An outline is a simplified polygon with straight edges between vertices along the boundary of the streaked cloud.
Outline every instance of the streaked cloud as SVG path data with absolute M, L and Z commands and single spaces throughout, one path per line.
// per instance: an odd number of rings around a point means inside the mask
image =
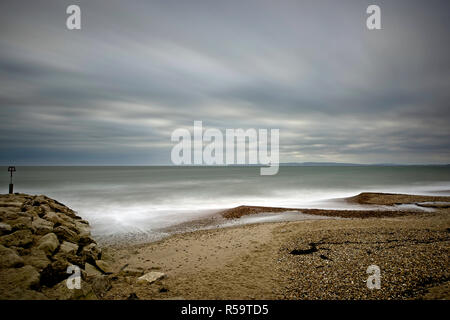
M 3 122 L 0 128 L 1 164 L 170 164 L 170 133 L 178 127 L 192 127 L 194 120 L 202 120 L 205 127 L 230 128 L 280 128 L 280 161 L 336 161 L 355 162 L 450 163 L 450 55 L 448 15 L 450 5 L 445 1 L 378 1 L 382 11 L 382 31 L 370 31 L 365 28 L 365 9 L 371 1 L 230 0 L 226 1 L 76 1 L 82 9 L 82 31 L 68 31 L 65 27 L 65 9 L 70 1 L 37 1 L 31 2 L 5 0 L 0 5 L 0 114 Z

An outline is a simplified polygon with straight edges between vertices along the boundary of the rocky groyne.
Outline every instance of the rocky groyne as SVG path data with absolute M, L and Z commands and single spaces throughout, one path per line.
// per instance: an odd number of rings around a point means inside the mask
M 0 195 L 0 299 L 99 299 L 111 286 L 110 282 L 112 275 L 110 264 L 107 256 L 99 247 L 91 236 L 89 224 L 68 207 L 56 201 L 45 196 L 35 196 L 24 194 L 15 194 L 11 195 Z M 69 289 L 67 285 L 67 278 L 75 274 L 75 269 L 79 271 L 82 287 Z

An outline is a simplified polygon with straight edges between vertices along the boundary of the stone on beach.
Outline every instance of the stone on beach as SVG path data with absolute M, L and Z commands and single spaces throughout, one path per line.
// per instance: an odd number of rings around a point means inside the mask
M 96 264 L 99 269 L 106 274 L 110 274 L 113 273 L 113 270 L 109 263 L 106 262 L 102 260 L 95 260 Z
M 89 263 L 85 263 L 85 270 L 88 277 L 95 276 L 100 276 L 102 275 L 101 271 L 100 271 L 94 266 Z
M 143 275 L 144 271 L 143 270 L 134 268 L 129 266 L 124 266 L 120 272 L 120 275 L 127 276 L 139 276 Z
M 97 260 L 99 260 L 101 253 L 101 251 L 95 243 L 90 243 L 83 248 L 81 254 L 83 258 L 86 261 L 93 263 Z
M 156 272 L 152 271 L 152 272 L 147 273 L 137 279 L 137 283 L 141 284 L 145 284 L 146 283 L 150 284 L 167 276 L 164 273 L 160 272 Z

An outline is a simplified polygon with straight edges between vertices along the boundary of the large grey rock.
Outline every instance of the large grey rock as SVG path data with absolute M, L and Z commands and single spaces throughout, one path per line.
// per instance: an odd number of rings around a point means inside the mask
M 88 245 L 94 243 L 92 244 L 96 244 L 96 243 L 90 236 L 86 236 L 86 235 L 84 236 L 80 236 L 80 238 L 78 242 L 79 246 L 84 247 Z
M 33 230 L 32 225 L 32 221 L 31 217 L 21 216 L 18 217 L 18 218 L 7 222 L 11 225 L 13 231 L 22 230 Z
M 0 207 L 0 217 L 3 222 L 8 221 L 8 222 L 16 219 L 19 218 L 19 214 L 17 212 L 13 212 L 9 210 L 7 209 L 9 208 L 4 208 Z
M 70 242 L 65 241 L 64 240 L 60 246 L 60 247 L 59 251 L 68 254 L 76 254 L 78 249 L 78 245 Z
M 113 270 L 109 263 L 105 262 L 107 261 L 100 260 L 96 260 L 95 262 L 98 268 L 103 272 L 107 274 L 109 274 L 113 273 Z
M 59 244 L 59 242 L 57 236 L 53 233 L 48 233 L 41 238 L 38 243 L 38 249 L 42 250 L 49 256 L 58 248 Z
M 68 228 L 73 228 L 75 225 L 74 220 L 62 213 L 50 211 L 45 214 L 43 218 L 48 221 L 51 221 L 52 223 L 64 226 Z
M 89 225 L 86 224 L 81 222 L 75 221 L 75 227 L 76 231 L 79 235 L 79 237 L 90 237 L 91 233 L 90 234 L 90 229 Z
M 79 235 L 78 234 L 67 227 L 62 225 L 53 229 L 53 231 L 58 237 L 61 241 L 64 240 L 75 243 L 77 243 L 79 239 Z
M 54 223 L 38 217 L 36 217 L 32 222 L 32 226 L 35 230 L 35 233 L 38 235 L 44 235 L 52 232 Z
M 163 273 L 159 272 L 149 272 L 138 278 L 137 281 L 138 284 L 143 284 L 147 283 L 150 284 L 167 276 Z
M 91 243 L 87 245 L 82 249 L 81 254 L 84 260 L 91 263 L 94 263 L 95 261 L 100 259 L 101 251 L 95 243 Z
M 29 245 L 33 241 L 32 232 L 29 230 L 19 230 L 7 235 L 5 235 L 0 237 L 0 244 L 5 245 L 3 246 L 9 247 L 14 246 L 21 247 Z
M 27 265 L 26 266 L 19 268 L 10 269 L 6 269 L 0 270 L 0 288 L 7 288 L 11 289 L 17 287 L 25 289 L 34 289 L 38 287 L 40 280 L 40 275 L 34 267 Z
M 84 266 L 85 261 L 83 260 L 81 256 L 80 256 L 75 253 L 66 253 L 59 251 L 51 257 L 54 260 L 61 260 L 69 262 L 71 264 L 73 264 L 83 268 Z
M 19 256 L 14 250 L 7 248 L 2 245 L 0 245 L 0 268 L 5 268 L 20 267 L 24 265 L 24 259 Z
M 45 200 L 45 205 L 48 205 L 51 210 L 52 211 L 58 213 L 62 213 L 66 216 L 73 219 L 79 219 L 79 218 L 74 211 L 61 203 L 57 201 L 44 196 L 43 197 L 44 202 Z
M 99 276 L 103 275 L 102 274 L 101 271 L 100 271 L 94 266 L 88 263 L 85 263 L 85 271 L 88 277 Z
M 0 236 L 7 234 L 9 234 L 12 230 L 12 229 L 11 225 L 6 223 L 0 222 Z
M 31 248 L 31 252 L 30 254 L 23 257 L 25 264 L 30 265 L 34 267 L 39 271 L 41 271 L 45 268 L 51 263 L 46 254 L 43 250 L 36 248 Z

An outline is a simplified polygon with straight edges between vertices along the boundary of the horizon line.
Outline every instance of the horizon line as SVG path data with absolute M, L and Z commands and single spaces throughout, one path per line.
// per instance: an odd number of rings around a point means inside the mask
M 266 166 L 263 164 L 242 164 L 222 165 L 218 164 L 210 165 L 204 164 L 200 165 L 196 164 L 185 164 L 181 165 L 167 164 L 22 164 L 13 164 L 0 164 L 0 166 L 6 167 L 10 166 L 23 167 L 257 167 Z M 278 166 L 450 166 L 450 163 L 415 163 L 411 164 L 399 163 L 360 163 L 338 162 L 317 162 L 309 161 L 307 162 L 280 162 Z

